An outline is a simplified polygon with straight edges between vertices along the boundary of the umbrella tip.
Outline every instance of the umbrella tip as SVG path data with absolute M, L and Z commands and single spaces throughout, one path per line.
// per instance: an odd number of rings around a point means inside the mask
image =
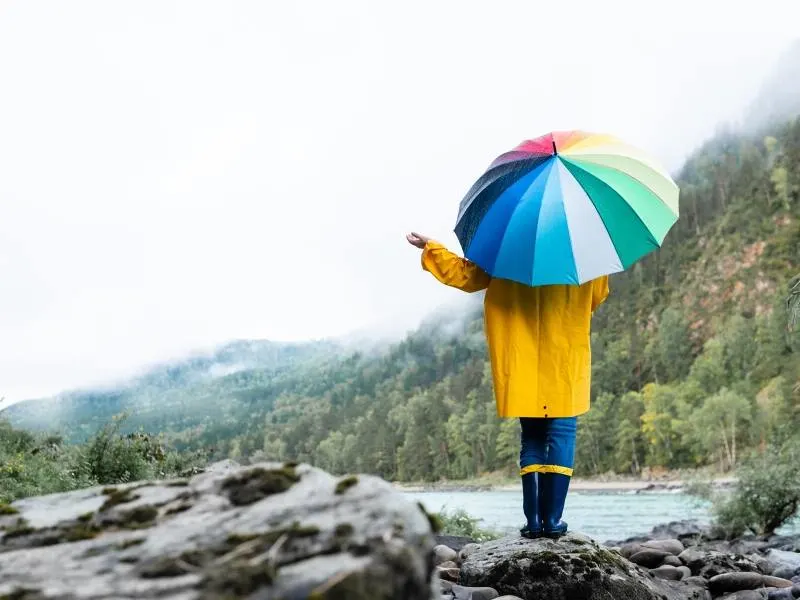
M 557 154 L 556 144 L 554 138 L 552 141 L 553 153 L 554 155 Z

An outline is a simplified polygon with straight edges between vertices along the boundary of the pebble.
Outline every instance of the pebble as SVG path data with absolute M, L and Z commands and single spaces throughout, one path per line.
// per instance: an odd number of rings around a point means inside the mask
M 794 600 L 794 598 L 791 589 L 786 588 L 782 589 L 777 589 L 769 591 L 767 596 L 767 600 Z
M 764 587 L 787 588 L 791 588 L 793 584 L 791 580 L 770 576 L 765 575 L 763 578 Z
M 682 565 L 682 566 L 677 567 L 678 571 L 682 574 L 681 580 L 685 580 L 690 579 L 692 575 L 691 570 L 687 567 Z

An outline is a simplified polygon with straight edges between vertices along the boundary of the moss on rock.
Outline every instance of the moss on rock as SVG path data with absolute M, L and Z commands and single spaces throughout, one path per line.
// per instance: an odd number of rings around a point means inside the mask
M 284 492 L 291 488 L 300 478 L 293 467 L 285 467 L 274 469 L 255 468 L 240 474 L 232 475 L 223 481 L 222 487 L 226 492 L 231 503 L 237 506 L 243 506 L 252 504 L 268 496 Z

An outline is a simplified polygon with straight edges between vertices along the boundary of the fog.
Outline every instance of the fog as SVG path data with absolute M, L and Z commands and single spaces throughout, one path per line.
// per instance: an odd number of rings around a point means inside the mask
M 757 7 L 715 1 L 659 3 L 611 2 L 536 3 L 523 0 L 494 3 L 461 0 L 391 3 L 345 0 L 334 2 L 76 1 L 0 0 L 0 336 L 0 395 L 11 401 L 119 378 L 145 365 L 234 339 L 304 340 L 366 331 L 395 336 L 456 295 L 420 270 L 419 255 L 402 237 L 410 228 L 431 235 L 459 251 L 452 229 L 460 198 L 493 158 L 522 140 L 557 128 L 609 131 L 649 151 L 672 169 L 721 123 L 738 121 L 781 52 L 792 42 L 800 10 L 794 3 L 763 1 Z

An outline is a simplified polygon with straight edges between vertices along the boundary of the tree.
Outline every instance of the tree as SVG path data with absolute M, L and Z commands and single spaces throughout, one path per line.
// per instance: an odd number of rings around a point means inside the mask
M 716 452 L 719 456 L 724 469 L 729 470 L 737 465 L 737 450 L 741 441 L 746 435 L 747 431 L 745 426 L 752 421 L 752 407 L 747 399 L 734 392 L 727 389 L 723 389 L 707 400 L 694 416 L 694 421 L 699 438 L 709 452 Z

